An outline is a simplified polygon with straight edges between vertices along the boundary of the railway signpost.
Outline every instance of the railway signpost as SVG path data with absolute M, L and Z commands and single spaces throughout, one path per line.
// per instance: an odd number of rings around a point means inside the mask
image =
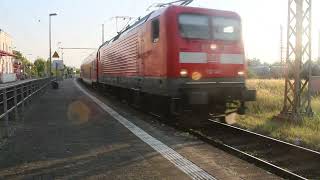
M 58 70 L 62 70 L 61 71 L 64 69 L 63 62 L 62 60 L 59 60 L 60 57 L 58 53 L 56 52 L 58 51 L 55 51 L 52 57 L 52 58 L 56 59 L 52 61 L 51 67 L 54 67 L 55 69 L 56 77 L 56 81 L 58 78 Z M 52 73 L 51 71 L 50 73 Z
M 59 54 L 55 51 L 52 57 L 53 58 L 59 58 Z
M 53 60 L 52 65 L 54 67 L 59 70 L 62 70 L 64 67 L 63 61 L 61 60 Z
M 55 72 L 56 80 L 58 80 L 58 71 L 62 72 L 61 73 L 60 79 L 61 78 L 62 78 L 64 68 L 64 64 L 62 60 L 53 60 L 52 64 L 51 66 L 55 68 Z

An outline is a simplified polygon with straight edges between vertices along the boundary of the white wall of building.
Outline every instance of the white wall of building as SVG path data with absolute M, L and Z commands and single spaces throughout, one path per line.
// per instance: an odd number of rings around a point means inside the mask
M 12 53 L 13 44 L 11 36 L 7 33 L 0 29 L 0 50 L 7 51 L 5 52 Z M 0 74 L 9 74 L 14 72 L 13 67 L 14 59 L 11 57 L 1 57 L 0 60 Z

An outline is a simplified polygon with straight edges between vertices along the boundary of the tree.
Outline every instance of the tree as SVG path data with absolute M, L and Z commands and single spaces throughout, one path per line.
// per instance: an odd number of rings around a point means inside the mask
M 21 68 L 23 74 L 22 75 L 23 78 L 25 75 L 29 75 L 30 77 L 32 74 L 32 70 L 31 72 L 30 68 L 32 65 L 32 63 L 25 57 L 23 55 L 20 51 L 13 50 L 13 54 L 15 55 L 15 59 L 19 60 L 21 63 L 20 69 Z
M 13 54 L 17 57 L 15 58 L 21 61 L 23 65 L 30 63 L 30 61 L 25 57 L 23 55 L 20 51 L 13 50 Z
M 13 54 L 15 55 L 17 59 L 22 59 L 23 57 L 22 53 L 19 51 L 13 50 Z
M 248 78 L 252 79 L 257 78 L 259 77 L 256 75 L 256 74 L 253 70 L 249 68 L 247 71 L 247 74 Z
M 262 64 L 260 60 L 261 59 L 254 58 L 253 59 L 249 59 L 247 60 L 248 64 L 248 66 L 257 66 L 262 65 Z
M 37 74 L 38 77 L 42 77 L 44 76 L 46 67 L 45 68 L 46 64 L 46 61 L 42 58 L 37 58 L 34 63 L 34 64 Z
M 74 71 L 72 67 L 67 67 L 66 72 L 67 70 L 66 74 L 67 72 L 67 75 L 69 75 L 73 74 L 73 70 Z

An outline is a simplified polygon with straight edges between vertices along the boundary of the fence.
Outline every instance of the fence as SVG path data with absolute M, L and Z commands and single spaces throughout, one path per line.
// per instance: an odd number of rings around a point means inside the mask
M 42 79 L 38 79 L 25 81 L 5 86 L 0 86 L 0 124 L 0 139 L 4 137 L 10 136 L 10 122 L 14 120 L 23 119 L 23 115 L 25 108 L 30 102 L 32 97 L 40 92 L 51 82 L 49 78 L 44 78 Z

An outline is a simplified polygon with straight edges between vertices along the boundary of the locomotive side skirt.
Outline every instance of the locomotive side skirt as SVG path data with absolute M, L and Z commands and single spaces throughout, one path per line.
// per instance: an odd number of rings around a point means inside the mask
M 247 89 L 244 82 L 238 81 L 204 81 L 200 82 L 188 82 L 183 85 L 181 89 L 182 93 L 186 95 L 188 99 L 188 103 L 194 105 L 198 105 L 213 104 L 219 102 L 230 102 L 238 100 L 242 102 L 251 101 L 255 101 L 256 97 L 256 91 Z
M 189 104 L 207 104 L 211 101 L 222 99 L 226 99 L 230 101 L 238 100 L 243 101 L 255 101 L 255 90 L 249 90 L 246 88 L 245 83 L 243 78 L 226 78 L 204 79 L 197 81 L 191 81 L 188 79 L 182 78 L 148 77 L 119 77 L 101 76 L 100 79 L 100 83 L 106 84 L 112 86 L 119 87 L 156 95 L 160 96 L 176 98 L 180 98 L 182 95 L 187 96 Z

